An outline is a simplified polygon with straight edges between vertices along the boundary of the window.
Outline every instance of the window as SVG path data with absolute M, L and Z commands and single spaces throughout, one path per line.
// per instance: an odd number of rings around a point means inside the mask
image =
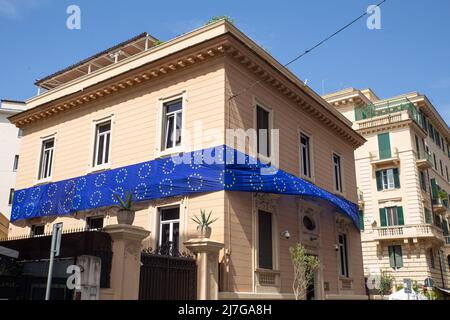
M 257 136 L 257 150 L 258 154 L 266 157 L 270 157 L 270 120 L 270 113 L 265 109 L 257 105 L 256 109 L 257 115 L 256 114 Z
M 432 224 L 433 222 L 431 211 L 427 208 L 424 209 L 425 223 L 428 224 Z
M 449 181 L 450 183 L 449 175 L 448 166 L 446 166 L 446 177 L 447 181 Z
M 311 177 L 311 173 L 310 152 L 310 138 L 307 136 L 303 134 L 300 135 L 301 152 L 300 156 L 301 168 L 301 172 L 303 176 L 307 177 Z
M 421 154 L 420 150 L 419 137 L 418 139 L 417 135 L 415 135 L 415 140 L 416 148 L 417 158 L 420 159 L 421 159 Z
M 440 168 L 441 176 L 444 176 L 443 167 L 442 160 L 439 160 L 440 164 Z
M 163 104 L 164 115 L 163 132 L 163 149 L 167 150 L 176 147 L 181 146 L 182 138 L 182 99 L 180 98 Z
M 447 258 L 448 262 L 447 260 L 448 264 L 449 270 L 450 268 L 450 255 L 448 255 Z
M 96 125 L 95 132 L 95 136 L 93 167 L 101 166 L 105 165 L 109 163 L 110 148 L 111 138 L 111 120 L 103 122 Z
M 348 255 L 347 238 L 346 234 L 339 234 L 338 237 L 339 252 L 340 262 L 340 275 L 344 277 L 349 277 Z
M 364 212 L 363 210 L 359 210 L 359 218 L 360 230 L 363 231 L 365 230 L 364 219 Z
M 103 216 L 98 216 L 96 217 L 88 217 L 86 220 L 88 229 L 91 230 L 102 229 L 104 224 L 104 220 Z
M 273 269 L 273 250 L 272 227 L 272 214 L 261 210 L 259 210 L 258 213 L 258 264 L 259 268 L 266 269 Z
M 13 168 L 13 172 L 16 172 L 18 170 L 19 160 L 19 155 L 15 155 L 14 160 Z
M 54 153 L 54 142 L 55 142 L 54 138 L 43 140 L 42 144 L 40 162 L 39 172 L 38 179 L 40 180 L 47 179 L 51 177 L 52 169 L 52 165 Z
M 435 264 L 434 253 L 433 249 L 429 249 L 429 254 L 430 264 L 431 268 L 435 268 Z
M 40 236 L 44 235 L 45 229 L 45 225 L 33 225 L 31 228 L 31 236 L 36 237 L 36 236 Z
M 343 191 L 342 186 L 342 181 L 341 162 L 341 157 L 338 155 L 337 154 L 333 154 L 333 158 L 334 176 L 335 190 L 339 192 L 341 192 Z
M 377 188 L 378 191 L 396 189 L 396 188 L 400 188 L 400 184 L 399 169 L 397 168 L 393 168 L 391 169 L 381 170 L 376 172 L 376 176 Z
M 430 138 L 434 141 L 434 129 L 431 123 L 429 123 L 428 129 Z
M 399 268 L 403 267 L 403 263 L 402 248 L 400 245 L 397 245 L 393 246 L 389 246 L 388 248 L 389 254 L 390 266 L 395 269 L 399 269 Z
M 382 227 L 393 226 L 404 225 L 404 222 L 403 207 L 399 206 L 398 207 L 394 207 L 380 208 L 380 223 Z
M 427 190 L 426 184 L 427 185 L 426 179 L 426 175 L 424 171 L 419 171 L 420 181 L 420 185 L 422 190 L 426 192 Z
M 8 205 L 12 205 L 14 197 L 15 189 L 11 188 L 10 191 L 9 196 Z
M 389 133 L 378 134 L 378 141 L 379 155 L 379 159 L 386 159 L 391 158 L 392 154 L 391 156 L 390 136 Z
M 437 164 L 436 157 L 435 153 L 433 153 L 434 165 L 435 169 L 437 170 L 438 169 Z
M 174 207 L 170 208 L 164 208 L 160 209 L 160 220 L 159 241 L 159 245 L 161 249 L 166 250 L 166 254 L 176 254 L 179 249 L 179 241 L 180 211 L 180 207 Z

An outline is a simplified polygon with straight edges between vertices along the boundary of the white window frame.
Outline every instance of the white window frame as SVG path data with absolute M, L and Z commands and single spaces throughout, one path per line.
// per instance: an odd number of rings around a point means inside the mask
M 49 135 L 41 137 L 40 136 L 39 144 L 37 162 L 37 168 L 35 184 L 42 184 L 47 183 L 52 181 L 52 177 L 54 172 L 54 165 L 56 156 L 57 138 L 57 134 L 56 133 Z M 51 164 L 50 168 L 51 168 L 49 177 L 41 178 L 41 171 L 43 154 L 43 146 L 44 142 L 51 140 L 52 138 L 54 143 L 53 147 L 53 151 Z
M 385 207 L 386 213 L 386 226 L 388 227 L 395 226 L 399 226 L 398 219 L 398 207 L 396 206 L 392 206 L 388 207 Z
M 313 168 L 312 161 L 312 139 L 311 135 L 308 134 L 300 130 L 299 135 L 299 139 L 300 151 L 299 155 L 300 159 L 299 158 L 300 168 L 300 176 L 307 179 L 311 180 L 313 176 L 312 171 L 312 166 Z M 305 165 L 303 162 L 303 146 L 301 142 L 302 136 L 306 137 L 308 140 L 308 151 L 307 149 L 309 161 L 308 174 L 305 175 L 304 171 Z
M 343 194 L 344 193 L 344 189 L 343 170 L 343 158 L 341 154 L 337 152 L 333 152 L 332 155 L 332 160 L 333 180 L 333 188 L 335 192 Z M 335 169 L 336 165 L 334 160 L 336 155 L 339 159 L 339 176 L 340 177 L 336 176 L 336 171 Z M 340 189 L 336 188 L 337 181 L 339 184 Z M 338 179 L 340 180 L 338 182 L 337 178 Z
M 158 115 L 159 119 L 158 120 L 157 132 L 156 136 L 158 140 L 156 144 L 157 148 L 157 152 L 155 157 L 161 157 L 182 152 L 184 150 L 186 143 L 186 119 L 187 115 L 186 113 L 188 100 L 187 99 L 187 90 L 184 90 L 179 93 L 172 95 L 160 98 L 158 102 L 158 106 L 159 110 Z M 165 104 L 166 104 L 179 99 L 181 99 L 182 104 L 181 111 L 182 116 L 181 125 L 182 125 L 181 132 L 181 142 L 179 146 L 174 146 L 170 148 L 165 148 L 166 129 L 166 125 L 165 121 L 166 119 Z M 176 130 L 173 131 L 176 137 Z
M 91 150 L 89 154 L 90 156 L 88 161 L 90 170 L 88 171 L 92 172 L 105 170 L 111 168 L 112 164 L 112 157 L 113 153 L 112 151 L 114 131 L 114 113 L 105 117 L 100 118 L 92 120 L 92 136 L 90 150 Z M 110 136 L 109 153 L 108 159 L 108 163 L 97 165 L 97 150 L 98 146 L 97 141 L 97 126 L 105 123 L 109 121 L 111 125 L 111 127 L 109 132 Z
M 160 207 L 157 208 L 158 220 L 158 241 L 157 243 L 160 248 L 162 245 L 162 228 L 164 224 L 169 224 L 169 241 L 173 241 L 173 227 L 175 223 L 179 223 L 179 230 L 178 249 L 180 252 L 181 248 L 181 226 L 182 228 L 181 221 L 181 213 L 182 215 L 181 209 L 182 211 L 181 205 L 172 205 L 168 206 Z M 177 207 L 179 211 L 179 215 L 178 219 L 166 220 L 162 221 L 161 216 L 162 211 L 165 210 L 173 209 Z
M 382 183 L 383 190 L 391 190 L 396 189 L 395 186 L 394 172 L 394 168 L 391 168 L 382 170 L 381 169 Z M 385 180 L 386 177 L 386 182 Z

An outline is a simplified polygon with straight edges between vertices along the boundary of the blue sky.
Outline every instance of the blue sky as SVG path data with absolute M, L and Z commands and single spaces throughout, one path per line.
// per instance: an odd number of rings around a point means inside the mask
M 0 98 L 25 99 L 35 95 L 34 79 L 43 77 L 144 31 L 148 32 L 162 40 L 167 40 L 202 25 L 213 16 L 227 15 L 234 19 L 236 26 L 256 41 L 282 63 L 290 60 L 366 10 L 367 6 L 380 0 L 329 0 L 299 1 L 231 0 L 159 1 L 9 0 L 0 0 Z M 291 65 L 290 69 L 320 94 L 348 87 L 364 88 L 371 87 L 382 99 L 411 91 L 418 91 L 427 95 L 449 124 L 450 117 L 450 0 L 388 0 L 382 7 L 381 16 L 382 30 L 368 30 L 365 19 L 360 21 L 305 57 Z M 66 29 L 67 7 L 72 4 L 80 6 L 82 17 L 81 31 Z

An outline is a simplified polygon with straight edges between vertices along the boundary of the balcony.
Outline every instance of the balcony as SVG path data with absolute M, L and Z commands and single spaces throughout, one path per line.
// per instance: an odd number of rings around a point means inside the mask
M 433 166 L 433 162 L 432 157 L 430 153 L 423 152 L 419 154 L 416 163 L 419 170 L 423 170 L 431 168 Z
M 381 126 L 403 121 L 412 120 L 420 125 L 422 122 L 420 115 L 416 108 L 411 101 L 406 98 L 396 99 L 387 101 L 383 101 L 379 103 L 355 109 L 356 130 L 360 130 L 369 129 L 375 127 Z
M 420 224 L 416 225 L 394 226 L 388 227 L 376 228 L 377 233 L 376 238 L 378 241 L 383 240 L 407 239 L 411 238 L 415 239 L 422 238 L 436 238 L 443 243 L 445 241 L 444 236 L 442 231 L 436 227 L 430 224 Z
M 381 154 L 378 150 L 370 152 L 369 151 L 370 164 L 376 168 L 391 165 L 397 166 L 400 162 L 399 152 L 397 148 L 395 148 L 389 153 L 391 154 Z
M 358 191 L 358 202 L 359 208 L 361 211 L 364 207 L 364 195 L 362 191 L 358 188 L 357 193 Z
M 450 236 L 446 236 L 444 237 L 445 239 L 445 246 L 450 247 Z
M 443 200 L 439 197 L 433 199 L 433 211 L 436 213 L 441 214 L 446 212 L 448 207 L 448 200 Z

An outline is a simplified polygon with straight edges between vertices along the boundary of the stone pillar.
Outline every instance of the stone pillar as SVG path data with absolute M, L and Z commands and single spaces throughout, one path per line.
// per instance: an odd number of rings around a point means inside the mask
M 111 288 L 114 293 L 114 300 L 137 300 L 139 293 L 140 268 L 141 260 L 142 240 L 148 236 L 150 232 L 141 227 L 120 224 L 107 226 L 103 229 L 112 237 L 112 250 L 113 254 L 112 258 L 111 277 Z
M 81 273 L 81 300 L 99 300 L 100 292 L 101 261 L 99 257 L 84 255 L 77 257 L 77 264 L 82 268 Z
M 191 239 L 184 243 L 187 248 L 197 256 L 197 298 L 200 300 L 218 300 L 218 282 L 219 272 L 218 268 L 219 260 L 219 252 L 224 246 L 224 244 L 219 242 L 204 238 L 199 238 L 195 239 Z

